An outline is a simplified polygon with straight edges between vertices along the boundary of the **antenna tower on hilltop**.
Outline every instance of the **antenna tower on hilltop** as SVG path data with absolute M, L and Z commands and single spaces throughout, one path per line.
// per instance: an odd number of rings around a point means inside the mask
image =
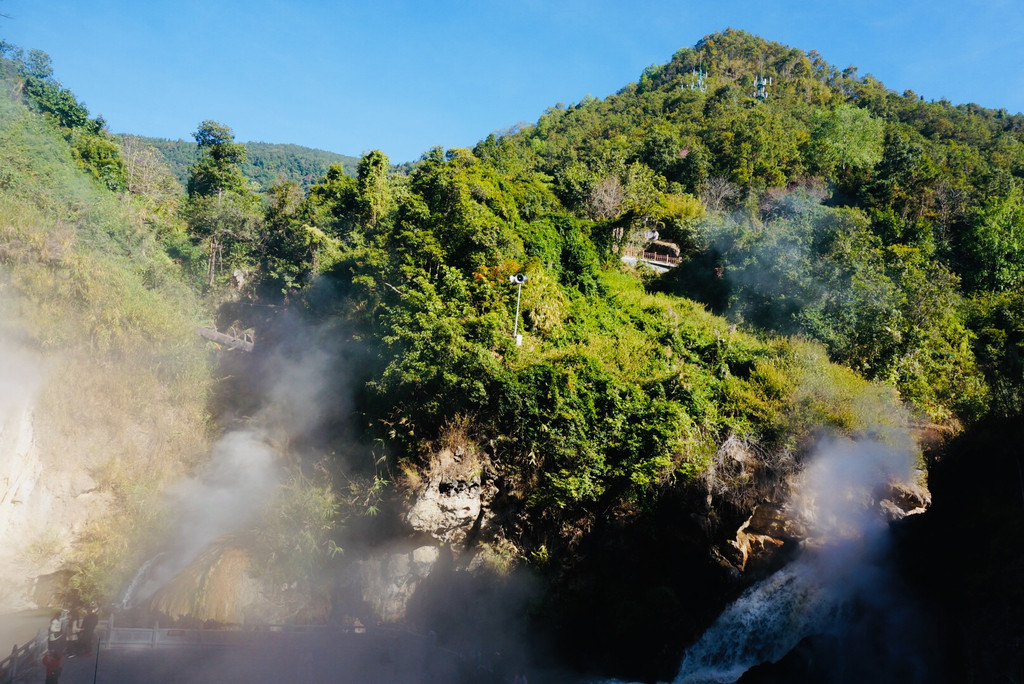
M 762 102 L 764 102 L 768 97 L 768 93 L 767 88 L 772 85 L 772 78 L 770 77 L 766 78 L 760 75 L 754 79 L 755 91 L 752 96 Z
M 706 82 L 707 72 L 704 72 L 702 66 L 702 58 L 697 69 L 691 70 L 691 76 L 690 83 L 683 87 L 693 90 L 698 90 L 702 92 L 706 92 Z

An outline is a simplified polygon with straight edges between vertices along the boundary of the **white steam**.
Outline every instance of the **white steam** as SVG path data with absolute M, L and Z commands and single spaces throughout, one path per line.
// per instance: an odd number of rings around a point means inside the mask
M 298 358 L 275 357 L 264 361 L 260 371 L 266 399 L 265 404 L 245 428 L 228 432 L 213 446 L 210 459 L 198 475 L 178 483 L 169 489 L 169 509 L 175 518 L 173 537 L 158 554 L 141 568 L 121 599 L 124 609 L 148 598 L 188 566 L 213 542 L 223 537 L 247 529 L 275 494 L 281 479 L 280 452 L 271 445 L 288 444 L 289 440 L 318 428 L 322 419 L 329 383 L 331 360 L 323 351 L 315 350 L 304 351 Z
M 143 566 L 122 599 L 122 607 L 129 608 L 133 601 L 147 598 L 186 567 L 212 542 L 243 527 L 252 521 L 279 484 L 276 454 L 259 433 L 251 430 L 229 432 L 214 445 L 211 459 L 200 476 L 187 479 L 173 486 L 169 492 L 171 500 L 169 508 L 176 517 L 176 531 L 171 544 Z
M 856 652 L 858 646 L 851 638 L 869 623 L 880 634 L 896 633 L 901 627 L 895 622 L 907 617 L 906 605 L 887 566 L 888 537 L 885 513 L 880 503 L 893 483 L 911 481 L 914 461 L 912 451 L 875 441 L 832 440 L 822 445 L 797 480 L 788 508 L 790 515 L 808 529 L 804 555 L 775 574 L 745 591 L 686 653 L 675 684 L 732 683 L 753 665 L 777 661 L 807 636 L 825 634 L 844 638 L 844 648 Z M 884 659 L 892 655 L 871 652 L 864 657 Z M 905 646 L 890 638 L 892 649 Z
M 813 540 L 823 544 L 836 544 L 841 541 L 873 537 L 887 529 L 885 518 L 878 506 L 893 483 L 910 483 L 914 473 L 914 456 L 908 446 L 899 447 L 873 440 L 855 441 L 844 439 L 827 441 L 817 448 L 809 464 L 797 478 L 787 508 L 790 516 L 807 527 Z

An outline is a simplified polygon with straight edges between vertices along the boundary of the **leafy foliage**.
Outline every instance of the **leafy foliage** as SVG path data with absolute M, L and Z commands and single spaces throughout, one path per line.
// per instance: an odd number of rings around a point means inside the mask
M 804 336 L 824 342 L 832 358 L 872 378 L 886 381 L 899 388 L 905 398 L 927 411 L 934 420 L 949 420 L 951 410 L 971 420 L 985 408 L 986 391 L 969 346 L 971 337 L 958 310 L 962 306 L 955 277 L 916 248 L 899 245 L 887 246 L 872 232 L 866 214 L 856 209 L 828 209 L 803 192 L 785 195 L 764 207 L 760 217 L 737 220 L 720 217 L 704 222 L 699 230 L 705 245 L 716 254 L 714 273 L 695 260 L 681 267 L 676 281 L 683 292 L 712 301 L 731 318 L 784 334 Z M 707 282 L 724 292 L 708 291 Z M 700 269 L 694 279 L 687 270 Z
M 216 281 L 224 273 L 226 262 L 228 273 L 245 268 L 250 264 L 262 217 L 262 205 L 258 196 L 251 190 L 241 172 L 240 165 L 245 159 L 245 147 L 233 142 L 233 134 L 230 128 L 214 121 L 207 120 L 201 123 L 195 135 L 201 156 L 191 168 L 191 176 L 188 183 L 188 200 L 182 208 L 182 215 L 189 227 L 189 235 L 194 242 L 203 245 L 207 260 L 206 278 L 208 287 L 213 287 Z
M 338 284 L 329 312 L 359 326 L 361 338 L 380 340 L 376 364 L 368 368 L 364 412 L 368 426 L 404 458 L 415 460 L 453 420 L 465 420 L 476 444 L 488 444 L 492 459 L 522 505 L 569 537 L 603 513 L 646 510 L 673 483 L 709 475 L 719 443 L 736 436 L 776 459 L 765 470 L 789 467 L 821 428 L 853 434 L 907 421 L 901 401 L 938 423 L 972 422 L 990 411 L 1016 410 L 1019 384 L 1015 355 L 998 352 L 1001 339 L 1015 339 L 1014 299 L 989 299 L 1016 287 L 1013 264 L 1024 120 L 975 107 L 958 107 L 892 94 L 873 78 L 830 66 L 820 57 L 731 31 L 710 36 L 609 98 L 550 108 L 534 126 L 487 137 L 473 149 L 431 150 L 406 175 L 390 172 L 379 152 L 364 156 L 354 181 L 336 166 L 310 190 L 294 215 L 336 241 L 325 273 Z M 644 243 L 654 231 L 679 246 L 687 260 L 670 275 L 659 278 L 617 267 L 617 249 Z M 511 340 L 516 289 L 507 278 L 525 273 L 521 307 L 522 348 Z M 706 92 L 688 88 L 691 71 L 700 65 L 708 73 Z M 566 540 L 521 538 L 549 555 Z M 771 77 L 768 99 L 754 98 L 753 76 Z M 753 481 L 734 477 L 723 486 L 740 492 Z M 707 303 L 719 318 L 680 294 Z
M 570 213 L 603 222 L 594 241 L 637 246 L 653 228 L 685 250 L 691 261 L 656 289 L 688 293 L 737 321 L 771 331 L 809 336 L 824 343 L 833 359 L 896 386 L 904 397 L 937 421 L 973 420 L 986 412 L 991 397 L 975 356 L 977 330 L 965 308 L 965 295 L 977 301 L 1020 289 L 1020 200 L 1024 179 L 1024 116 L 943 101 L 927 103 L 911 92 L 894 94 L 872 77 L 832 67 L 813 51 L 806 53 L 730 29 L 677 52 L 668 64 L 652 67 L 612 97 L 548 109 L 536 124 L 489 143 L 489 155 L 513 156 L 553 180 L 552 189 Z M 664 208 L 699 196 L 701 207 L 670 214 Z M 770 78 L 767 99 L 755 98 L 754 77 Z M 703 90 L 693 88 L 697 68 L 707 74 Z M 784 198 L 797 187 L 809 189 L 806 199 Z M 736 211 L 736 219 L 716 212 Z
M 355 177 L 358 158 L 317 149 L 289 144 L 276 144 L 260 142 L 239 143 L 245 147 L 245 160 L 241 166 L 243 175 L 256 184 L 261 191 L 267 191 L 280 181 L 295 181 L 305 190 L 323 178 L 332 164 L 339 164 L 348 176 Z M 141 141 L 157 150 L 178 181 L 183 185 L 187 184 L 191 165 L 195 163 L 199 155 L 198 145 L 193 141 L 179 140 L 173 141 L 164 139 L 143 137 Z
M 55 79 L 49 55 L 39 50 L 31 50 L 26 56 L 20 48 L 4 43 L 0 47 L 3 61 L 2 72 L 17 74 L 21 81 L 20 86 L 27 102 L 47 117 L 69 142 L 74 157 L 80 166 L 111 190 L 124 190 L 126 185 L 126 171 L 116 143 L 105 129 L 105 123 L 102 118 L 90 119 L 88 110 L 84 104 L 79 102 L 72 92 Z
M 686 298 L 646 292 L 641 281 L 609 260 L 614 226 L 570 214 L 560 207 L 549 177 L 514 163 L 505 142 L 487 141 L 483 159 L 468 150 L 430 151 L 409 177 L 367 178 L 383 165 L 374 152 L 363 160 L 360 182 L 352 183 L 337 172 L 312 189 L 299 212 L 341 241 L 338 257 L 327 273 L 341 282 L 340 300 L 333 308 L 380 342 L 378 364 L 369 370 L 365 411 L 371 427 L 404 456 L 415 458 L 452 422 L 466 419 L 475 442 L 491 444 L 493 460 L 527 508 L 542 517 L 564 521 L 568 531 L 595 510 L 644 509 L 673 481 L 692 479 L 705 471 L 718 442 L 735 433 L 783 452 L 798 451 L 824 423 L 839 431 L 856 431 L 901 419 L 899 410 L 867 410 L 868 406 L 893 406 L 894 396 L 833 365 L 812 345 L 760 341 L 736 331 Z M 658 192 L 646 171 L 623 169 L 629 216 L 656 216 L 686 225 L 702 212 L 696 198 Z M 525 272 L 521 307 L 526 339 L 520 349 L 510 339 L 516 292 L 508 276 Z M 551 207 L 546 213 L 519 212 L 518 182 L 534 186 L 534 207 Z M 872 401 L 850 400 L 871 394 Z

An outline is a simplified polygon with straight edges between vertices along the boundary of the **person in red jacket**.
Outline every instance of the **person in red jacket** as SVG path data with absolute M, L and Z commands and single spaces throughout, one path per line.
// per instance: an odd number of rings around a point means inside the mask
M 51 648 L 43 657 L 41 661 L 45 669 L 46 677 L 45 684 L 59 684 L 59 679 L 62 669 L 62 658 L 59 652 Z

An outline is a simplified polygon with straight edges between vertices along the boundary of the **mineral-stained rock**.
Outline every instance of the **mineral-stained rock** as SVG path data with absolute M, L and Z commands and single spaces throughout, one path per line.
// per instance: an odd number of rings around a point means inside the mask
M 293 592 L 290 587 L 269 587 L 255 576 L 248 551 L 225 540 L 218 540 L 207 548 L 199 557 L 153 594 L 149 602 L 149 610 L 175 620 L 186 619 L 225 624 L 259 624 L 289 622 L 317 622 L 326 620 L 329 605 L 319 605 L 314 609 L 300 592 Z
M 801 516 L 801 511 L 789 504 L 779 505 L 764 500 L 754 507 L 749 517 L 738 529 L 734 540 L 730 541 L 731 549 L 723 549 L 739 571 L 757 570 L 769 569 L 775 566 L 777 553 L 788 545 L 810 540 L 814 535 L 807 525 L 808 521 Z M 865 501 L 865 505 L 876 506 L 884 518 L 890 522 L 927 510 L 931 500 L 927 488 L 919 484 L 893 481 L 876 493 L 875 499 Z
M 243 549 L 215 544 L 202 553 L 198 558 L 154 594 L 150 602 L 150 609 L 174 619 L 187 617 L 200 620 L 239 624 L 244 622 L 243 606 L 255 603 L 261 598 L 259 586 L 249 573 L 250 559 Z
M 919 484 L 899 483 L 891 483 L 885 498 L 879 504 L 890 521 L 902 519 L 908 515 L 913 515 L 925 512 L 931 506 L 931 495 L 927 488 Z
M 768 503 L 762 503 L 755 507 L 751 515 L 737 531 L 736 538 L 731 544 L 739 552 L 738 567 L 741 571 L 747 569 L 747 564 L 754 559 L 767 563 L 775 553 L 788 542 L 792 542 L 802 537 L 802 532 L 794 522 L 787 519 L 779 507 Z

